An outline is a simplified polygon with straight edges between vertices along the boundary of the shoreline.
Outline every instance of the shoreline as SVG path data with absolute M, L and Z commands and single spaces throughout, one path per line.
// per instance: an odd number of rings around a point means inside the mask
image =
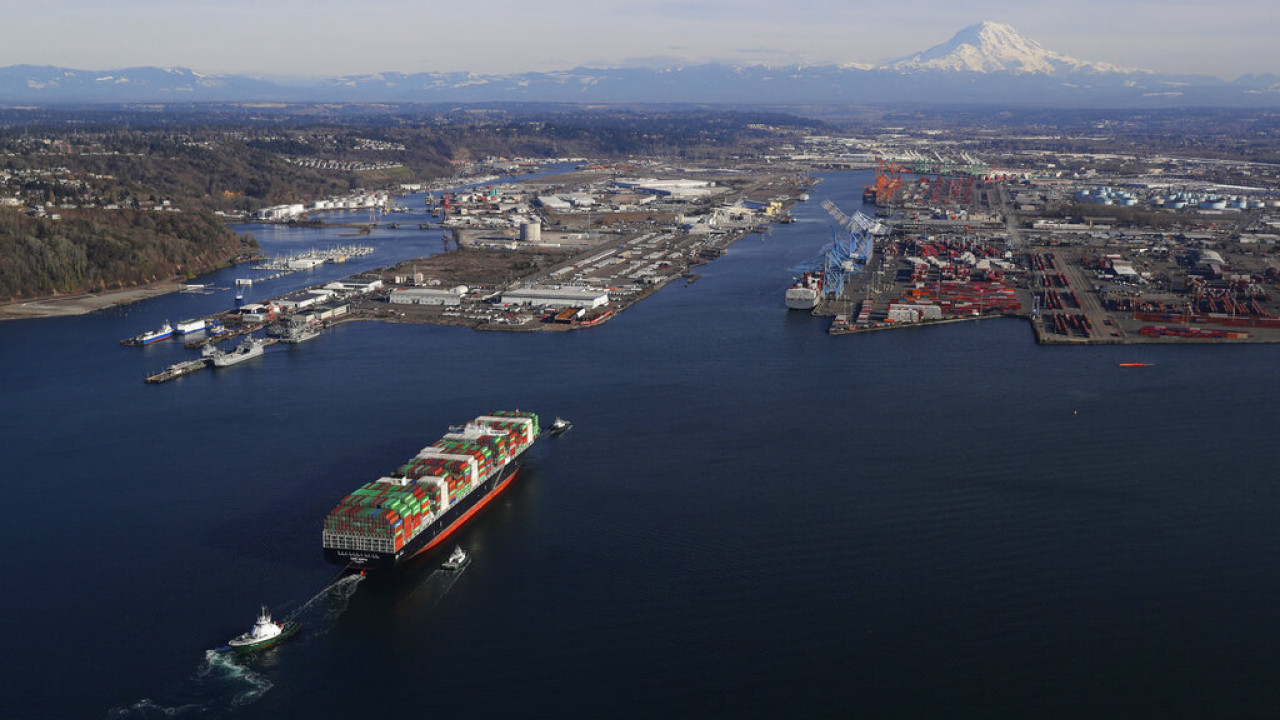
M 143 300 L 180 291 L 182 284 L 176 278 L 141 286 L 99 293 L 82 293 L 67 295 L 58 295 L 0 303 L 0 321 L 76 316 L 90 313 L 114 307 L 127 305 Z

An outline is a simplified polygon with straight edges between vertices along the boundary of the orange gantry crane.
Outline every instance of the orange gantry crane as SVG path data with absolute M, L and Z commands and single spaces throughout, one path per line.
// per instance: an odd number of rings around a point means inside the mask
M 874 190 L 874 202 L 879 205 L 889 205 L 903 185 L 902 175 L 906 170 L 893 161 L 886 162 L 883 158 L 877 157 L 876 161 L 875 182 L 873 186 L 867 186 L 868 191 Z M 864 197 L 871 194 L 867 192 Z

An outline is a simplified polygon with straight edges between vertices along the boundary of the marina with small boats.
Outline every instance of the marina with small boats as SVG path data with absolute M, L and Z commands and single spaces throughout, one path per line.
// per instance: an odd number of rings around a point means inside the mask
M 309 269 L 324 264 L 341 264 L 352 258 L 365 256 L 374 252 L 374 248 L 366 245 L 341 245 L 323 249 L 312 249 L 305 251 L 276 257 L 259 264 L 254 269 L 263 271 L 290 272 Z

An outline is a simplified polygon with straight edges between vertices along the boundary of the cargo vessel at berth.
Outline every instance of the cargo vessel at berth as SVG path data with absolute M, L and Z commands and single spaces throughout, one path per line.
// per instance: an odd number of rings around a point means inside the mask
M 142 345 L 149 344 L 170 337 L 174 334 L 174 328 L 167 320 L 158 330 L 150 331 L 141 334 L 132 338 L 121 341 L 121 344 L 128 345 Z
M 230 351 L 223 351 L 213 346 L 206 346 L 206 357 L 211 360 L 214 367 L 228 367 L 264 354 L 264 347 L 268 344 L 267 340 L 247 336 L 237 347 Z
M 325 517 L 322 536 L 325 559 L 333 564 L 362 569 L 389 570 L 444 541 L 510 484 L 517 474 L 523 453 L 532 445 L 540 432 L 537 414 L 529 412 L 499 411 L 476 418 L 460 428 L 452 428 L 443 438 L 425 448 L 390 475 L 366 484 L 348 495 Z
M 785 295 L 785 304 L 789 309 L 806 310 L 813 310 L 820 300 L 824 284 L 823 273 L 818 271 L 806 271 L 787 291 Z

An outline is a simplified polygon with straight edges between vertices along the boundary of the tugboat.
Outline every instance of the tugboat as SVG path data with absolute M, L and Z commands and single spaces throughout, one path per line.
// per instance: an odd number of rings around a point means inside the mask
M 462 550 L 460 546 L 455 547 L 449 558 L 441 565 L 442 569 L 452 571 L 460 570 L 468 564 L 470 560 L 469 556 Z
M 287 621 L 281 624 L 273 622 L 270 614 L 266 606 L 262 606 L 260 614 L 252 629 L 228 642 L 228 646 L 236 653 L 245 654 L 256 652 L 267 648 L 295 634 L 300 628 L 300 623 L 296 621 Z
M 572 423 L 558 416 L 547 432 L 552 436 L 560 435 L 572 428 Z

